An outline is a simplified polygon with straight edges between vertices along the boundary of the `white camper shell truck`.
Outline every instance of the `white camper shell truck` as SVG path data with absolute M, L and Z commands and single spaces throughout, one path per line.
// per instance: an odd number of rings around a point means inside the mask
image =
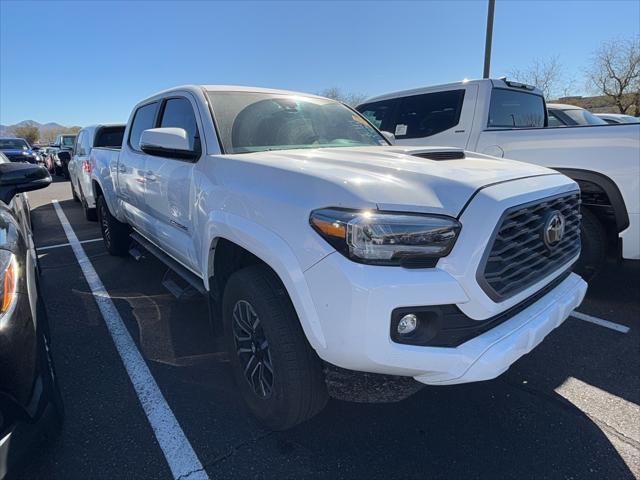
M 394 144 L 404 146 L 446 145 L 489 155 L 523 161 L 555 169 L 575 180 L 580 186 L 582 196 L 583 252 L 577 271 L 585 277 L 591 277 L 601 266 L 608 250 L 625 259 L 640 259 L 640 124 L 572 126 L 550 127 L 543 94 L 533 87 L 504 79 L 492 80 L 487 79 L 461 82 L 386 94 L 366 101 L 356 108 L 378 128 L 395 135 Z

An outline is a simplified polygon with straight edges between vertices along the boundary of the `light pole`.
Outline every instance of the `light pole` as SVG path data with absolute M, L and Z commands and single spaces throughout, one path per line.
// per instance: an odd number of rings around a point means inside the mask
M 491 52 L 492 46 L 493 24 L 494 20 L 494 16 L 495 0 L 488 0 L 487 26 L 486 31 L 485 52 L 484 63 L 483 78 L 489 78 L 490 72 Z

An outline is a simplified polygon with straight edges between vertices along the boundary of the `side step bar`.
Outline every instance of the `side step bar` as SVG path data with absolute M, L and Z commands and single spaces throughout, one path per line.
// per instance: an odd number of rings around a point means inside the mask
M 135 242 L 158 259 L 185 281 L 194 289 L 199 293 L 203 295 L 208 294 L 203 284 L 202 279 L 184 267 L 153 244 L 134 231 L 130 236 Z

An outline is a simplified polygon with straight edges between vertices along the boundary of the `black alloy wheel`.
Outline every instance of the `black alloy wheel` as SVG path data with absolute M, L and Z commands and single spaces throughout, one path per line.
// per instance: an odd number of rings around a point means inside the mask
M 273 392 L 274 370 L 269 345 L 264 333 L 259 317 L 250 303 L 244 300 L 240 300 L 235 304 L 233 312 L 233 333 L 237 354 L 246 379 L 254 393 L 261 398 L 269 398 Z

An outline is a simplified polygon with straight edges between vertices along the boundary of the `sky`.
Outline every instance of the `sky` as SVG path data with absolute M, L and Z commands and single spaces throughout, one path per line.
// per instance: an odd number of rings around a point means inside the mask
M 67 126 L 126 121 L 134 104 L 162 89 L 187 83 L 251 85 L 317 93 L 331 87 L 367 95 L 482 77 L 487 0 L 456 1 L 372 2 L 210 2 L 132 1 L 40 2 L 0 0 L 0 124 L 9 125 L 28 119 L 43 123 L 54 121 Z M 496 0 L 491 77 L 498 77 L 516 69 L 525 69 L 536 58 L 558 57 L 568 77 L 576 79 L 576 93 L 585 94 L 584 70 L 594 52 L 603 41 L 640 35 L 640 0 L 602 1 Z

